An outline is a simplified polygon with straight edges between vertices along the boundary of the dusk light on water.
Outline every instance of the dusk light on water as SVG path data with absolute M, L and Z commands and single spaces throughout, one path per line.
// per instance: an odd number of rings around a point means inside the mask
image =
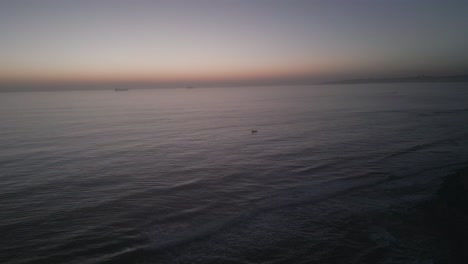
M 388 263 L 467 264 L 468 260 L 468 38 L 468 1 L 292 0 L 134 0 L 82 0 L 0 1 L 0 232 L 0 264 L 98 264 L 102 263 L 157 264 L 189 263 L 212 264 Z

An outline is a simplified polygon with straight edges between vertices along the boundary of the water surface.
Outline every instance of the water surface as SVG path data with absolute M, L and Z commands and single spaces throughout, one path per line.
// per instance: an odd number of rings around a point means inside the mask
M 433 195 L 443 175 L 464 165 L 468 157 L 468 93 L 465 84 L 373 84 L 338 86 L 248 87 L 140 90 L 117 92 L 112 90 L 88 91 L 1 93 L 0 98 L 0 258 L 7 264 L 32 263 L 339 263 L 363 263 L 363 258 L 374 257 L 372 263 L 402 263 L 430 258 L 430 245 L 400 241 L 401 236 L 391 231 L 405 229 L 401 216 Z M 426 236 L 411 237 L 411 228 L 406 232 L 413 241 L 426 241 Z

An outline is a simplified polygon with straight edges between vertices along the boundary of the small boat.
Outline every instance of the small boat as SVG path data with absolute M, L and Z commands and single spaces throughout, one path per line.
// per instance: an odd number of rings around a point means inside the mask
M 114 91 L 128 91 L 128 89 L 126 88 L 115 88 Z
M 251 134 L 255 134 L 259 132 L 256 130 L 251 130 Z

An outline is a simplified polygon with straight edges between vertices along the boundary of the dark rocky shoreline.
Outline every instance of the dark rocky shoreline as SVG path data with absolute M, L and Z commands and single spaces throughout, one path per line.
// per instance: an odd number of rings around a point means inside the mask
M 468 263 L 468 168 L 465 168 L 455 173 L 446 176 L 438 192 L 432 207 L 435 221 L 435 225 L 440 235 L 440 242 L 441 250 L 446 252 L 439 263 L 456 264 L 464 264 Z

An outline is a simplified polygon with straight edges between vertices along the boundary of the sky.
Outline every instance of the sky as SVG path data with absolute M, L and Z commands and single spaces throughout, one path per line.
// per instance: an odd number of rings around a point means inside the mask
M 459 0 L 231 0 L 16 0 L 0 0 L 0 83 L 101 83 L 136 82 L 166 84 L 260 82 L 302 82 L 351 78 L 426 75 L 455 75 L 468 73 L 468 1 Z

